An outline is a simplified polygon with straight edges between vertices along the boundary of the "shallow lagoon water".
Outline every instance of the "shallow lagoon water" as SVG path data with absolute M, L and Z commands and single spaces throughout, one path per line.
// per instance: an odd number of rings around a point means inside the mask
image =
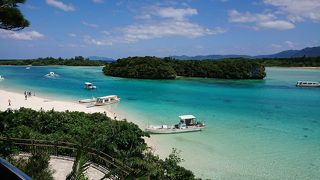
M 6 79 L 0 83 L 0 88 L 17 91 L 17 89 L 35 91 L 37 95 L 54 97 L 62 100 L 66 99 L 74 101 L 85 98 L 113 94 L 119 95 L 122 99 L 120 103 L 104 107 L 120 113 L 121 117 L 127 117 L 128 121 L 133 121 L 143 128 L 150 124 L 172 124 L 178 122 L 177 116 L 183 114 L 192 114 L 206 123 L 207 127 L 201 133 L 192 133 L 168 135 L 152 135 L 152 140 L 155 147 L 155 151 L 163 157 L 169 154 L 173 147 L 181 150 L 181 154 L 184 159 L 183 165 L 194 171 L 197 176 L 202 178 L 223 179 L 317 179 L 320 173 L 320 88 L 298 88 L 294 86 L 297 80 L 320 80 L 320 70 L 291 69 L 287 68 L 267 68 L 267 77 L 263 80 L 224 80 L 197 78 L 182 78 L 178 80 L 139 80 L 109 77 L 103 75 L 100 67 L 64 67 L 60 66 L 38 67 L 32 67 L 28 70 L 23 66 L 0 66 L 0 72 Z M 92 91 L 83 89 L 83 84 L 86 80 L 93 83 L 99 88 Z M 44 75 L 51 71 L 61 76 L 55 78 L 45 78 Z

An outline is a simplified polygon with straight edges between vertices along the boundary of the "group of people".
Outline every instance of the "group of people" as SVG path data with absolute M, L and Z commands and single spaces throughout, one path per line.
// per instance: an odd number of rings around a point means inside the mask
M 24 91 L 25 99 L 26 101 L 27 99 L 27 98 L 32 96 L 32 92 L 30 91 Z M 34 91 L 34 95 L 35 97 L 35 93 Z

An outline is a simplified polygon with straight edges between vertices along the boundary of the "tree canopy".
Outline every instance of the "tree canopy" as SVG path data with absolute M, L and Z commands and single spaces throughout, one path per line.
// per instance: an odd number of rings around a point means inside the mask
M 209 60 L 205 60 L 201 61 L 197 60 L 177 60 L 170 58 L 162 58 L 146 56 L 147 57 L 131 57 L 120 59 L 115 62 L 113 62 L 103 68 L 104 74 L 112 76 L 132 78 L 151 79 L 173 79 L 177 76 L 196 77 L 221 78 L 226 79 L 263 79 L 265 76 L 265 69 L 263 65 L 259 62 L 252 60 L 247 59 L 229 60 L 221 60 L 217 61 Z
M 0 0 L 0 27 L 1 29 L 12 30 L 20 30 L 24 28 L 29 26 L 29 21 L 24 18 L 24 16 L 18 8 L 18 6 L 17 4 L 26 2 L 24 1 L 26 0 Z
M 195 178 L 192 172 L 178 165 L 181 160 L 175 150 L 171 156 L 163 160 L 153 154 L 143 138 L 149 136 L 147 132 L 142 131 L 136 124 L 124 120 L 118 121 L 113 120 L 100 113 L 89 114 L 81 112 L 72 112 L 38 111 L 22 108 L 19 110 L 0 112 L 0 136 L 5 137 L 28 139 L 45 140 L 75 143 L 99 150 L 123 162 L 136 171 L 130 173 L 130 176 L 135 178 L 142 177 L 148 177 L 152 179 L 193 179 Z M 15 152 L 17 147 L 1 144 L 0 140 L 0 156 L 4 157 Z
M 76 56 L 73 58 L 68 59 L 56 58 L 50 57 L 33 59 L 23 60 L 0 60 L 0 65 L 30 65 L 37 66 L 56 65 L 75 66 L 103 66 L 107 63 L 103 61 L 98 61 L 90 60 L 81 56 Z

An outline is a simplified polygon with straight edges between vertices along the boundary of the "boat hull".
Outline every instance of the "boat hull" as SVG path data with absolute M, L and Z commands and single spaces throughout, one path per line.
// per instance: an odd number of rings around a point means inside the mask
M 92 98 L 90 99 L 85 99 L 79 100 L 79 103 L 91 103 L 96 101 L 96 98 Z
M 151 134 L 174 134 L 181 133 L 196 132 L 201 131 L 203 127 L 189 127 L 187 128 L 182 129 L 174 128 L 147 128 L 145 131 Z

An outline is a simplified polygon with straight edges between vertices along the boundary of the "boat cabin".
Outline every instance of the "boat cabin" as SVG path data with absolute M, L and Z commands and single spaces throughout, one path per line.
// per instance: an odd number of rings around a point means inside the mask
M 197 124 L 197 121 L 195 116 L 191 115 L 181 115 L 179 116 L 180 120 L 180 123 L 182 123 L 186 125 L 187 126 L 192 126 Z
M 114 103 L 119 101 L 121 99 L 116 95 L 108 95 L 110 96 L 98 97 L 96 100 L 95 105 L 102 105 Z

